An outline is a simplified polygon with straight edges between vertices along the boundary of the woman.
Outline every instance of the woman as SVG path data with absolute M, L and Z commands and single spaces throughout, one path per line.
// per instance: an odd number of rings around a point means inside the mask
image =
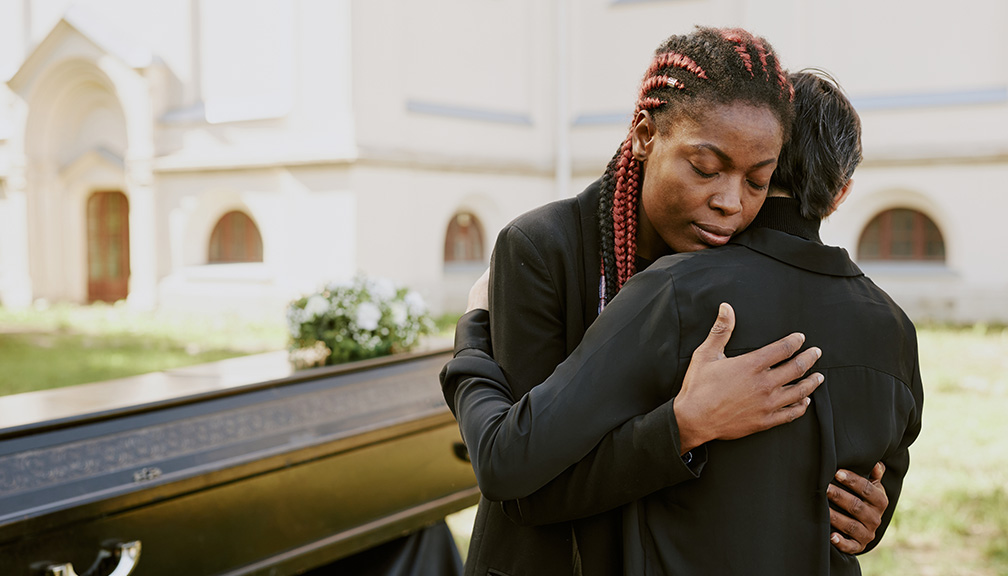
M 689 35 L 672 37 L 659 47 L 642 83 L 631 129 L 601 179 L 576 198 L 553 203 L 518 218 L 500 233 L 491 268 L 490 324 L 494 353 L 514 399 L 524 396 L 576 348 L 589 324 L 635 272 L 662 255 L 722 245 L 751 222 L 762 204 L 782 144 L 792 122 L 790 84 L 769 43 L 744 31 L 701 28 Z M 620 572 L 618 505 L 698 476 L 705 460 L 704 441 L 737 438 L 786 422 L 804 414 L 808 395 L 822 379 L 815 373 L 795 386 L 783 388 L 813 363 L 818 351 L 812 348 L 782 364 L 801 345 L 801 335 L 792 335 L 772 345 L 739 358 L 702 361 L 696 354 L 686 379 L 697 393 L 670 403 L 665 419 L 645 416 L 616 428 L 589 456 L 562 476 L 569 489 L 551 511 L 533 516 L 579 521 L 519 528 L 506 517 L 502 507 L 481 499 L 466 569 L 468 574 L 611 574 Z M 479 421 L 485 410 L 460 406 L 457 414 L 484 494 L 502 500 L 525 496 L 565 469 L 503 470 L 482 458 L 485 442 L 495 441 L 494 422 Z M 457 340 L 465 348 L 467 324 L 462 319 Z M 454 388 L 445 388 L 446 401 L 455 410 Z M 460 353 L 453 370 L 465 372 L 465 355 Z M 556 430 L 555 442 L 564 442 L 566 431 Z

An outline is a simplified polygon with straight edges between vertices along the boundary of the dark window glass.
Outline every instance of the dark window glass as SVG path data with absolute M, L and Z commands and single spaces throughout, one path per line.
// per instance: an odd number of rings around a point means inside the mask
M 868 261 L 944 261 L 945 257 L 944 243 L 940 232 L 932 220 L 922 213 L 914 210 L 900 208 L 888 210 L 879 214 L 866 226 L 861 235 L 858 246 L 858 259 Z
M 476 216 L 466 211 L 455 215 L 449 224 L 446 235 L 444 259 L 446 263 L 471 262 L 484 262 L 482 226 Z
M 257 227 L 250 217 L 240 211 L 233 211 L 224 215 L 217 223 L 212 233 L 210 241 L 208 263 L 217 263 L 263 262 L 263 248 L 261 235 Z

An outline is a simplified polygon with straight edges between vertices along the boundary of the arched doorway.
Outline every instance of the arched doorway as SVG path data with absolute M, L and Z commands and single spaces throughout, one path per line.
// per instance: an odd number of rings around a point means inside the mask
M 129 258 L 129 208 L 126 196 L 121 191 L 103 191 L 94 193 L 87 199 L 87 252 L 88 302 L 114 302 L 127 297 L 130 271 Z

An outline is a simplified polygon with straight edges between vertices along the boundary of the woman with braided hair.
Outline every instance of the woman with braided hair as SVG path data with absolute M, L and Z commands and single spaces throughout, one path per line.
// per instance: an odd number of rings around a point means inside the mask
M 630 129 L 602 177 L 575 198 L 552 203 L 517 218 L 500 233 L 491 263 L 489 312 L 475 309 L 458 321 L 455 356 L 441 376 L 446 400 L 459 422 L 482 492 L 466 566 L 466 574 L 614 574 L 622 572 L 619 506 L 665 488 L 701 477 L 708 440 L 740 438 L 793 420 L 806 412 L 808 396 L 823 379 L 818 373 L 801 378 L 821 353 L 814 347 L 797 354 L 804 337 L 795 333 L 743 356 L 725 359 L 723 351 L 733 318 L 720 316 L 710 337 L 694 353 L 680 394 L 654 411 L 625 423 L 602 410 L 583 416 L 612 430 L 602 441 L 585 447 L 578 463 L 551 457 L 551 446 L 577 440 L 576 431 L 547 427 L 536 431 L 545 443 L 508 443 L 538 421 L 534 418 L 551 399 L 526 396 L 576 349 L 586 330 L 634 273 L 663 255 L 721 246 L 753 220 L 762 205 L 782 145 L 791 128 L 793 88 L 769 43 L 741 29 L 698 28 L 692 34 L 669 37 L 658 49 L 642 83 Z M 866 532 L 851 530 L 836 544 L 857 552 L 871 541 L 886 495 L 875 496 L 845 507 Z M 523 499 L 549 483 L 557 496 L 535 510 L 521 510 Z M 489 341 L 499 373 L 486 374 Z M 513 518 L 527 523 L 530 517 L 549 524 L 519 525 Z

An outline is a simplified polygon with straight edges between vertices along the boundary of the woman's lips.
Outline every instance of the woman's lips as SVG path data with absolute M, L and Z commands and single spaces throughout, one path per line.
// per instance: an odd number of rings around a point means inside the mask
M 715 247 L 722 246 L 730 241 L 734 230 L 717 226 L 693 223 L 695 229 L 702 242 L 710 246 Z

